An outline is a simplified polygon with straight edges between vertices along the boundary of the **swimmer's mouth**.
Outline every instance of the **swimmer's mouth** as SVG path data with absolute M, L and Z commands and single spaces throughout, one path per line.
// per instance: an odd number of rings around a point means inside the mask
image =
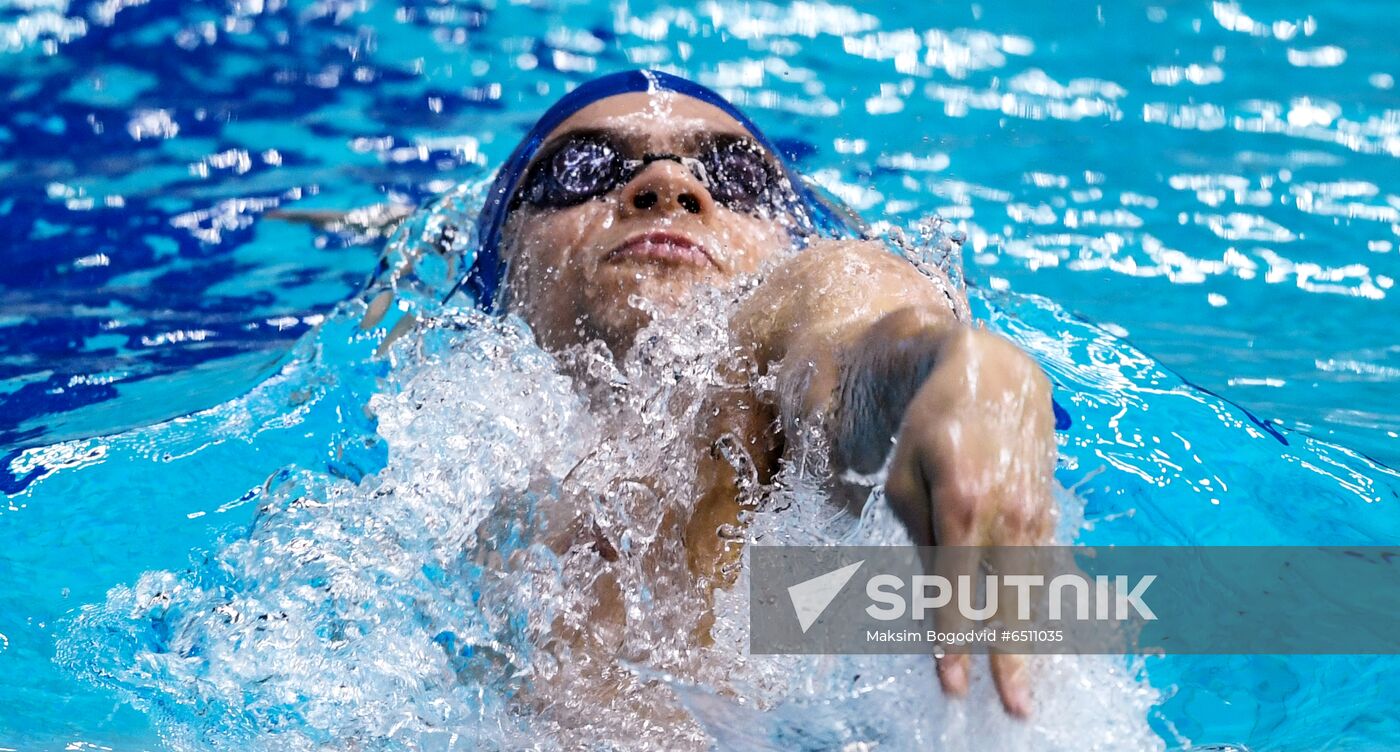
M 684 265 L 700 267 L 714 265 L 714 260 L 705 248 L 683 235 L 657 231 L 644 233 L 628 239 L 608 252 L 604 258 L 605 262 L 635 261 L 673 265 Z

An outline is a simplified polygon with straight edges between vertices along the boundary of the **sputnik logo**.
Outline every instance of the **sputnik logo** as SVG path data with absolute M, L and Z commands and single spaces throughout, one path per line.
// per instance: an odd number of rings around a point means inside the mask
M 801 629 L 804 634 L 815 623 L 857 571 L 864 564 L 863 560 L 801 582 L 788 588 L 788 592 Z

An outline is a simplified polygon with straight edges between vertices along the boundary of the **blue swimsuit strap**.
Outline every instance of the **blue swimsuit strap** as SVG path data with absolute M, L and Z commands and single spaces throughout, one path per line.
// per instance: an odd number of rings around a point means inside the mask
M 795 192 L 794 216 L 805 231 L 828 237 L 855 237 L 861 234 L 853 219 L 842 214 L 816 194 L 787 163 L 783 156 L 746 115 L 713 90 L 683 78 L 657 71 L 633 70 L 605 75 L 582 84 L 564 96 L 543 114 L 501 167 L 490 189 L 478 219 L 479 241 L 475 259 L 466 275 L 448 296 L 465 287 L 479 307 L 489 312 L 496 312 L 506 269 L 500 257 L 501 234 L 512 198 L 528 166 L 548 135 L 569 117 L 590 104 L 615 95 L 638 92 L 669 92 L 689 97 L 714 106 L 732 117 L 778 160 Z

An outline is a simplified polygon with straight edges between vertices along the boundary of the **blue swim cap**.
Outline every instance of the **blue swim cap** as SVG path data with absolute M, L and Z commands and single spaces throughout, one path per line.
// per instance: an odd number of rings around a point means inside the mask
M 788 164 L 781 153 L 744 114 L 713 90 L 674 75 L 652 70 L 634 70 L 610 74 L 586 82 L 564 96 L 544 113 L 501 167 L 490 189 L 478 219 L 479 243 L 474 263 L 454 290 L 465 288 L 485 311 L 495 311 L 505 271 L 500 255 L 501 234 L 512 197 L 527 167 L 546 137 L 562 122 L 591 103 L 619 94 L 639 92 L 669 92 L 686 96 L 717 107 L 736 120 L 780 163 L 795 193 L 796 205 L 792 207 L 798 230 L 826 237 L 858 237 L 862 233 L 857 220 L 814 191 Z

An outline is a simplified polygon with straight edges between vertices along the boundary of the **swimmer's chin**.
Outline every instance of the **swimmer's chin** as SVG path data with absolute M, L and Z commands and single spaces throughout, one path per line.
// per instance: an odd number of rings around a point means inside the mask
M 697 290 L 712 287 L 724 287 L 730 284 L 729 278 L 707 262 L 702 265 L 688 261 L 681 262 L 657 258 L 626 258 L 616 261 L 604 261 L 592 276 L 591 283 L 595 291 L 588 307 L 604 318 L 622 308 L 639 308 L 661 311 L 676 310 L 692 299 Z
M 708 285 L 693 279 L 680 279 L 675 275 L 660 274 L 656 275 L 641 275 L 616 291 L 617 297 L 605 302 L 599 300 L 586 317 L 586 329 L 592 337 L 603 341 L 617 358 L 621 358 L 632 346 L 639 332 L 651 324 L 655 316 L 666 316 L 686 309 L 697 290 Z

